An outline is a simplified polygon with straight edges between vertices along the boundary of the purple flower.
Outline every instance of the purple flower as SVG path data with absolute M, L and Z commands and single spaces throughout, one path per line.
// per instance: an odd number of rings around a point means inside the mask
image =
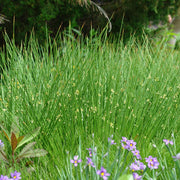
M 175 156 L 173 156 L 173 157 L 175 161 L 180 160 L 180 153 L 179 153 Z
M 136 149 L 136 142 L 135 142 L 132 140 L 128 140 L 127 142 L 128 150 L 131 150 Z
M 133 173 L 133 176 L 134 180 L 141 180 L 142 178 L 142 176 L 140 176 L 136 173 Z
M 142 173 L 146 167 L 147 166 L 142 163 L 142 162 L 135 160 L 135 162 L 130 165 L 130 168 L 133 172 L 136 171 L 140 170 Z
M 112 141 L 113 136 L 112 134 L 111 137 L 108 138 L 108 143 L 109 141 L 111 145 L 115 145 L 117 143 L 115 143 L 113 139 Z
M 4 145 L 4 144 L 0 139 L 0 147 L 3 147 Z
M 133 163 L 129 166 L 132 171 L 132 172 L 140 170 L 139 166 L 137 165 L 139 164 Z
M 122 137 L 121 143 L 122 142 L 126 142 L 128 139 L 126 137 Z
M 135 164 L 138 165 L 139 169 L 141 172 L 142 174 L 145 169 L 146 167 L 146 165 L 145 165 L 141 162 L 139 160 L 135 160 Z
M 93 162 L 92 163 L 92 159 L 87 157 L 86 160 L 87 158 L 87 165 L 91 166 L 95 168 L 95 166 Z
M 115 145 L 116 143 L 115 144 L 114 139 L 113 141 L 111 137 L 109 138 L 108 139 L 108 143 L 109 141 L 111 145 Z
M 145 165 L 141 162 L 139 162 L 139 167 L 142 173 L 145 169 L 146 167 L 146 165 Z
M 74 156 L 74 159 L 69 161 L 74 164 L 75 167 L 78 166 L 78 162 L 79 163 L 83 160 L 79 159 L 78 161 L 78 156 Z
M 89 152 L 89 156 L 92 157 L 93 153 L 95 155 L 97 151 L 97 150 L 96 146 L 93 151 L 91 148 L 87 148 L 87 149 Z
M 0 180 L 10 180 L 8 176 L 5 176 L 1 175 L 0 178 Z
M 163 140 L 167 146 L 169 144 L 173 145 L 173 141 L 171 141 L 167 139 L 163 139 Z
M 140 153 L 139 150 L 134 149 L 136 150 L 132 151 L 133 155 L 136 156 L 137 159 L 141 159 Z
M 122 137 L 121 144 L 124 149 L 132 150 L 136 149 L 136 142 L 135 142 L 132 140 L 127 140 L 127 138 L 126 137 Z
M 159 163 L 160 162 L 158 162 L 156 157 L 152 158 L 154 157 L 150 156 L 147 158 L 145 158 L 147 163 L 148 163 L 148 167 L 151 169 L 158 169 Z
M 128 149 L 127 141 L 128 141 L 126 137 L 122 137 L 121 143 L 122 147 L 122 148 L 127 149 Z
M 17 180 L 21 179 L 20 175 L 21 177 L 21 173 L 16 171 L 13 173 L 11 173 L 11 176 L 13 180 Z
M 103 168 L 105 167 L 101 167 L 101 170 L 97 170 L 97 174 L 101 176 L 99 177 L 101 177 L 105 180 L 109 179 L 108 178 L 107 176 L 111 176 L 110 175 L 108 172 L 107 174 L 107 170 Z
M 91 148 L 87 148 L 87 149 L 89 152 L 89 156 L 92 157 L 92 149 Z

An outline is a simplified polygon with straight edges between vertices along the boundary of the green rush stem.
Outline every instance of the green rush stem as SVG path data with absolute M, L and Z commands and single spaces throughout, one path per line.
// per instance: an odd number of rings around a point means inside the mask
M 128 168 L 132 162 L 134 158 L 134 156 L 133 156 L 130 161 L 128 165 Z
M 155 173 L 153 168 L 153 179 L 155 179 Z
M 127 151 L 125 158 L 124 162 L 123 160 L 123 165 L 122 165 L 119 173 L 120 175 L 122 171 L 126 161 L 127 157 L 129 153 L 129 151 Z
M 70 180 L 72 180 L 73 175 L 72 172 L 72 164 L 70 162 Z
M 90 179 L 89 178 L 89 167 L 87 165 L 86 170 L 86 180 Z
M 79 180 L 77 167 L 75 168 L 76 174 L 76 176 L 77 180 Z
M 175 163 L 177 167 L 177 176 L 180 177 L 180 168 L 179 164 L 180 164 L 178 161 L 175 161 Z
M 117 179 L 118 178 L 120 173 L 117 172 L 119 168 L 121 159 L 121 147 L 119 145 L 119 150 L 117 156 L 118 156 L 117 160 L 118 158 L 118 163 L 116 172 L 116 176 L 115 179 Z
M 146 167 L 142 174 L 142 177 L 144 175 L 148 168 L 149 167 Z
M 12 167 L 14 167 L 14 151 L 12 151 Z
M 167 148 L 171 156 L 173 156 L 171 151 L 168 145 L 166 145 Z
M 108 144 L 108 159 L 107 166 L 109 169 L 109 154 L 111 153 L 109 153 L 111 145 L 110 141 Z

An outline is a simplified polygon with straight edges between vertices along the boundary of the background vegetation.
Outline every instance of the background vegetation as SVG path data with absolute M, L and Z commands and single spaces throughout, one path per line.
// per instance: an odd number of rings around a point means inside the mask
M 145 158 L 151 155 L 157 158 L 160 163 L 158 171 L 147 171 L 144 175 L 145 179 L 156 178 L 164 180 L 177 179 L 180 171 L 171 157 L 180 152 L 180 123 L 179 119 L 180 105 L 180 78 L 179 61 L 180 55 L 179 51 L 167 48 L 166 43 L 167 39 L 157 39 L 158 43 L 152 43 L 144 34 L 144 27 L 148 26 L 150 20 L 159 23 L 160 19 L 165 22 L 168 14 L 175 15 L 179 4 L 179 0 L 127 0 L 115 1 L 55 0 L 25 0 L 4 1 L 0 0 L 0 12 L 5 15 L 8 20 L 1 27 L 0 70 L 1 68 L 0 83 L 0 122 L 1 126 L 0 137 L 0 147 L 8 154 L 12 151 L 12 160 L 18 143 L 14 135 L 9 146 L 3 132 L 2 125 L 9 133 L 13 123 L 19 122 L 18 126 L 19 130 L 18 137 L 25 135 L 30 132 L 30 142 L 34 129 L 38 129 L 33 141 L 37 142 L 34 149 L 46 149 L 41 151 L 47 156 L 36 158 L 29 158 L 28 164 L 23 160 L 21 164 L 16 164 L 13 160 L 8 163 L 13 166 L 8 168 L 6 162 L 0 161 L 1 166 L 0 173 L 4 175 L 17 171 L 22 173 L 22 179 L 78 179 L 99 179 L 96 171 L 88 176 L 86 171 L 82 170 L 86 164 L 86 159 L 89 155 L 87 148 L 97 148 L 96 165 L 98 170 L 102 165 L 111 175 L 109 179 L 118 179 L 121 174 L 132 174 L 129 168 L 132 156 L 125 157 L 127 153 L 119 148 L 122 135 L 137 142 L 137 147 L 145 163 Z M 70 161 L 76 154 L 83 160 L 76 170 Z M 174 144 L 170 149 L 166 149 L 163 139 L 173 140 Z M 112 134 L 117 146 L 113 145 L 111 150 L 107 140 Z M 107 18 L 107 14 L 112 24 L 112 30 L 110 33 Z M 117 161 L 116 151 L 121 153 L 121 161 Z M 18 147 L 17 154 L 23 151 L 22 147 Z M 116 165 L 110 166 L 115 161 Z
M 111 20 L 113 26 L 112 31 L 113 34 L 119 33 L 121 28 L 121 33 L 123 33 L 124 39 L 129 38 L 131 34 L 135 32 L 137 35 L 141 35 L 143 31 L 143 27 L 147 26 L 150 20 L 157 22 L 160 20 L 166 22 L 168 13 L 174 15 L 179 5 L 180 0 L 136 0 L 138 1 L 130 0 L 109 0 L 93 1 L 97 4 L 92 4 L 92 0 L 88 6 L 88 1 L 82 0 L 41 0 L 37 1 L 33 0 L 13 0 L 15 1 L 7 0 L 6 1 L 0 0 L 0 12 L 5 15 L 10 21 L 1 26 L 1 33 L 5 29 L 8 33 L 10 37 L 15 36 L 16 41 L 18 44 L 23 40 L 25 36 L 29 36 L 30 32 L 34 29 L 38 38 L 38 40 L 42 42 L 45 39 L 47 31 L 54 37 L 60 26 L 62 30 L 68 26 L 70 20 L 73 28 L 79 28 L 83 30 L 84 34 L 89 34 L 91 27 L 95 28 L 96 30 L 101 29 L 107 24 L 107 20 L 104 15 L 99 12 L 103 12 L 97 8 L 98 6 L 102 7 L 105 11 Z M 1 35 L 1 43 L 3 40 L 2 33 Z

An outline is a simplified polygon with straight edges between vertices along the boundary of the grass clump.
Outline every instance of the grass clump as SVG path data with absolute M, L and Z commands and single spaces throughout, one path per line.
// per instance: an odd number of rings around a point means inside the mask
M 179 139 L 180 135 L 179 130 L 180 126 L 179 119 L 179 101 L 180 77 L 179 64 L 180 52 L 171 50 L 159 45 L 155 47 L 150 45 L 149 41 L 145 37 L 143 45 L 139 43 L 133 38 L 125 45 L 120 41 L 108 40 L 104 32 L 99 36 L 84 38 L 79 35 L 75 38 L 73 33 L 70 31 L 60 35 L 54 40 L 47 39 L 46 45 L 40 46 L 33 36 L 28 43 L 27 42 L 18 47 L 6 38 L 6 49 L 1 51 L 0 55 L 2 67 L 6 67 L 1 75 L 0 108 L 1 123 L 6 129 L 10 129 L 10 125 L 18 118 L 20 133 L 24 134 L 41 126 L 41 132 L 38 139 L 35 138 L 37 148 L 44 148 L 48 153 L 46 156 L 39 159 L 33 159 L 33 170 L 30 175 L 23 169 L 16 169 L 21 171 L 23 179 L 55 179 L 60 178 L 59 174 L 65 177 L 70 173 L 77 173 L 68 165 L 79 147 L 79 158 L 86 159 L 87 148 L 91 148 L 93 144 L 98 149 L 104 149 L 108 147 L 107 139 L 112 133 L 115 142 L 120 142 L 122 136 L 137 142 L 137 148 L 140 152 L 141 157 L 147 157 L 151 155 L 160 161 L 160 157 L 168 157 L 161 162 L 167 162 L 166 167 L 173 168 L 174 166 L 173 160 L 166 150 L 161 149 L 162 140 L 171 138 L 171 134 L 174 133 L 174 140 L 176 140 L 176 148 L 173 156 L 179 152 Z M 112 148 L 111 153 L 108 157 L 107 164 L 111 164 L 116 156 L 117 148 Z M 118 178 L 123 174 L 118 174 L 120 169 L 113 170 L 109 179 Z M 129 159 L 126 160 L 121 172 L 124 172 L 128 166 Z M 3 170 L 4 174 L 8 174 L 9 170 Z M 160 152 L 154 149 L 154 143 Z M 80 179 L 84 179 L 83 175 L 78 175 Z M 3 136 L 0 137 L 6 146 Z M 81 139 L 81 145 L 79 146 L 79 136 Z M 97 157 L 101 158 L 101 154 L 97 154 Z M 165 171 L 159 171 L 162 175 Z M 96 173 L 92 177 L 98 177 Z M 167 169 L 166 173 L 171 173 Z M 99 165 L 97 170 L 100 170 Z

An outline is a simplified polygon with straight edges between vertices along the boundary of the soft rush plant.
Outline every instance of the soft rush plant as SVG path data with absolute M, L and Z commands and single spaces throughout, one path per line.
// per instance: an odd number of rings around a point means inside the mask
M 0 126 L 2 131 L 6 138 L 8 143 L 10 144 L 10 154 L 5 153 L 4 148 L 6 149 L 6 152 L 9 152 L 2 142 L 2 140 L 0 144 L 0 160 L 3 160 L 8 166 L 9 167 L 14 167 L 15 164 L 20 163 L 22 159 L 27 158 L 38 157 L 43 156 L 47 154 L 47 151 L 43 149 L 34 149 L 34 144 L 35 146 L 36 142 L 29 142 L 32 140 L 37 136 L 40 130 L 40 128 L 38 128 L 33 131 L 29 134 L 23 135 L 20 136 L 20 132 L 18 126 L 14 123 L 12 123 L 10 134 L 1 124 Z M 18 150 L 21 148 L 21 149 L 19 152 Z M 23 146 L 24 144 L 24 148 Z
M 157 172 L 161 171 L 161 161 L 159 153 L 153 147 L 152 142 L 156 142 L 157 146 L 162 143 L 162 139 L 169 136 L 174 131 L 177 147 L 177 151 L 172 155 L 178 158 L 180 133 L 179 128 L 179 114 L 180 110 L 179 101 L 180 78 L 179 64 L 180 52 L 167 49 L 162 44 L 157 46 L 152 46 L 148 40 L 144 38 L 144 43 L 139 43 L 133 38 L 125 45 L 120 41 L 115 40 L 111 42 L 103 32 L 100 36 L 95 35 L 85 38 L 78 36 L 74 37 L 73 33 L 69 30 L 68 34 L 53 41 L 47 38 L 47 44 L 42 46 L 33 38 L 28 42 L 19 47 L 7 40 L 6 50 L 2 50 L 0 54 L 2 62 L 10 64 L 7 69 L 4 69 L 1 75 L 0 102 L 0 124 L 7 128 L 15 118 L 8 118 L 16 116 L 21 120 L 20 124 L 22 135 L 30 132 L 37 127 L 41 127 L 41 132 L 38 137 L 37 146 L 41 146 L 48 151 L 48 156 L 43 157 L 40 162 L 35 160 L 34 163 L 36 169 L 32 177 L 27 172 L 25 168 L 20 171 L 23 175 L 24 179 L 56 179 L 58 175 L 60 179 L 74 179 L 77 170 L 79 176 L 86 178 L 84 173 L 89 171 L 92 177 L 100 177 L 96 172 L 103 167 L 110 174 L 109 179 L 116 175 L 118 179 L 122 174 L 117 175 L 119 171 L 125 174 L 132 168 L 143 168 L 142 164 L 128 164 L 131 156 L 142 157 L 145 165 L 145 158 L 152 154 L 152 158 L 156 157 L 160 164 L 158 170 L 153 170 Z M 115 143 L 119 144 L 119 141 L 122 136 L 137 142 L 137 149 L 131 152 L 126 149 L 117 149 Z M 167 149 L 160 148 L 160 153 L 163 158 L 167 157 L 167 167 L 164 171 L 164 177 L 158 176 L 160 180 L 164 178 L 174 166 L 172 158 L 167 156 Z M 120 156 L 124 159 L 128 152 L 126 164 L 123 160 L 116 162 L 114 166 L 122 169 L 114 168 L 114 172 L 109 168 L 114 161 Z M 76 151 L 79 145 L 78 140 L 80 136 L 82 141 L 81 148 L 82 154 Z M 76 161 L 83 159 L 75 168 L 74 163 L 70 163 L 70 160 Z M 80 166 L 83 170 L 83 167 L 89 164 L 83 173 L 80 174 Z M 92 133 L 94 134 L 95 147 L 92 146 Z M 6 140 L 2 139 L 4 143 L 4 149 L 12 150 L 6 146 Z M 152 170 L 148 169 L 149 177 L 152 178 Z M 107 140 L 111 133 L 115 135 L 109 139 L 109 145 Z M 108 145 L 110 150 L 109 154 L 105 156 L 108 151 Z M 131 140 L 131 148 L 135 145 Z M 21 152 L 20 147 L 15 152 Z M 121 150 L 121 155 L 116 154 Z M 92 157 L 93 153 L 98 154 Z M 6 171 L 1 174 L 8 174 Z M 151 159 L 155 161 L 157 166 L 156 159 Z M 8 138 L 11 139 L 11 133 Z M 97 168 L 95 171 L 93 165 Z M 69 166 L 66 166 L 68 161 Z M 26 174 L 28 178 L 24 177 Z M 102 166 L 101 159 L 103 160 Z

